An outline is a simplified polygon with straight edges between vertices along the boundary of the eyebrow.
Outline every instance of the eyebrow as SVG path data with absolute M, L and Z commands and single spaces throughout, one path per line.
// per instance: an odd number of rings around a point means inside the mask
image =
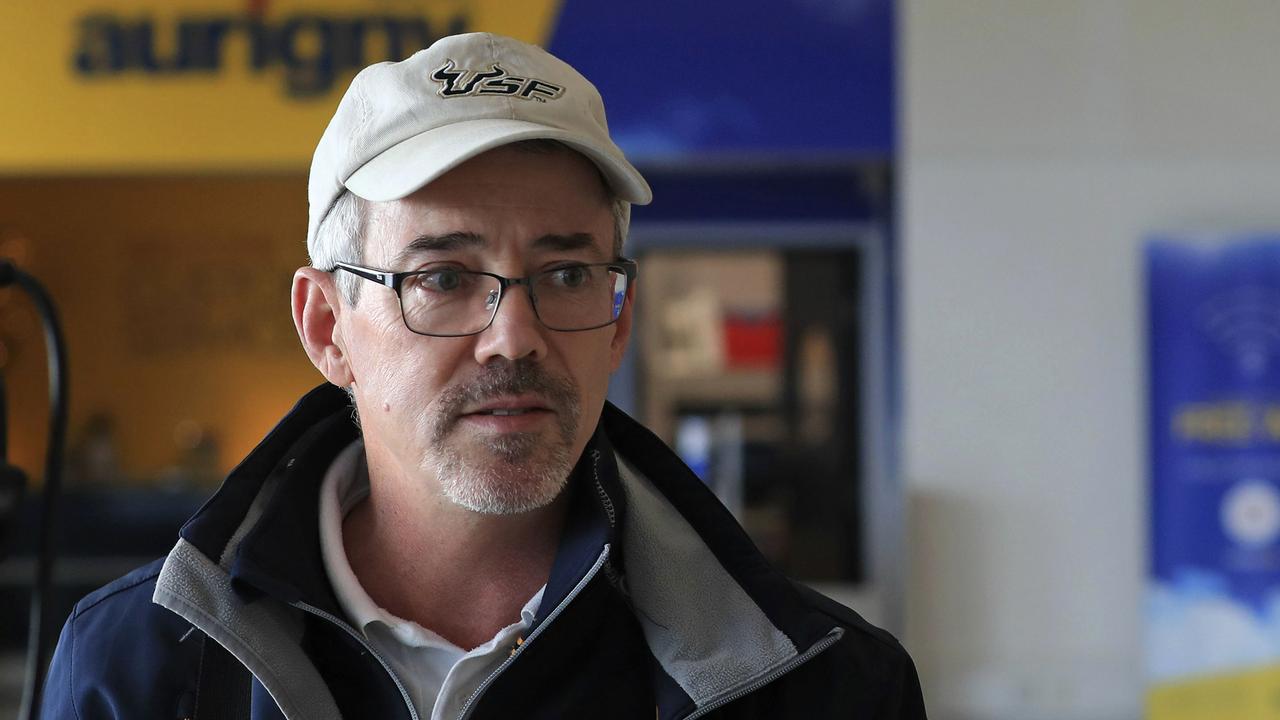
M 596 245 L 594 237 L 590 234 L 581 232 L 564 235 L 556 234 L 544 235 L 534 240 L 533 245 L 534 249 L 566 252 L 590 248 L 594 249 Z
M 421 235 L 414 238 L 392 261 L 391 267 L 403 267 L 409 258 L 428 252 L 444 252 L 485 246 L 489 243 L 483 236 L 472 232 L 459 231 L 440 235 Z M 533 249 L 566 252 L 596 248 L 595 238 L 589 233 L 580 232 L 567 234 L 549 234 L 541 236 L 533 241 Z
M 393 259 L 391 267 L 402 267 L 406 260 L 413 256 L 432 251 L 449 251 L 483 246 L 487 244 L 487 240 L 479 234 L 459 231 L 440 235 L 421 235 L 416 237 L 402 250 Z

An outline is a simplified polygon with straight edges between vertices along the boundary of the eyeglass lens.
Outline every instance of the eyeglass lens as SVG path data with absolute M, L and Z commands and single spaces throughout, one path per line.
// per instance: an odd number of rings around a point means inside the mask
M 501 281 L 492 275 L 449 268 L 409 275 L 401 285 L 400 299 L 405 322 L 415 332 L 437 335 L 463 335 L 480 332 L 487 327 L 497 310 L 502 292 Z M 584 330 L 608 325 L 618 318 L 625 296 L 628 280 L 624 271 L 604 266 L 583 266 L 579 265 L 545 271 L 531 276 L 529 286 L 535 311 L 540 321 L 550 329 L 566 331 Z

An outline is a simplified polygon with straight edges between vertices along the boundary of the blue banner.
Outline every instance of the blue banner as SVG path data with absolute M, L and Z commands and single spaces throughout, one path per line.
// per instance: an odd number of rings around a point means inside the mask
M 1151 489 L 1151 556 L 1147 614 L 1148 717 L 1156 718 L 1230 718 L 1275 717 L 1280 661 L 1280 418 L 1280 233 L 1212 236 L 1162 236 L 1151 239 L 1146 248 L 1149 331 Z
M 895 3 L 890 0 L 754 0 L 731 2 L 688 2 L 684 0 L 653 0 L 628 4 L 581 0 L 565 0 L 548 49 L 579 69 L 597 85 L 607 104 L 612 135 L 628 154 L 641 161 L 690 155 L 852 157 L 888 159 L 895 150 Z

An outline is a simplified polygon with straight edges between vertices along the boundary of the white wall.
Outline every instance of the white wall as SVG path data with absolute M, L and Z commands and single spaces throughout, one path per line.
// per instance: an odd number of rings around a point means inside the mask
M 1145 564 L 1145 365 L 1141 239 L 1155 229 L 1280 227 L 1280 2 L 1172 0 L 905 0 L 900 11 L 903 143 L 902 195 L 905 469 L 909 488 L 911 561 L 906 641 L 922 671 L 932 718 L 1138 719 L 1142 706 L 1141 588 Z

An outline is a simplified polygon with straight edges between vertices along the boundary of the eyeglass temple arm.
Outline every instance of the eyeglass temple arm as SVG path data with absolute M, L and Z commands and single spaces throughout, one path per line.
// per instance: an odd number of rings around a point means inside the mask
M 337 263 L 334 270 L 341 269 L 366 279 L 373 281 L 391 288 L 396 289 L 398 284 L 397 281 L 396 273 L 384 273 L 345 263 Z

